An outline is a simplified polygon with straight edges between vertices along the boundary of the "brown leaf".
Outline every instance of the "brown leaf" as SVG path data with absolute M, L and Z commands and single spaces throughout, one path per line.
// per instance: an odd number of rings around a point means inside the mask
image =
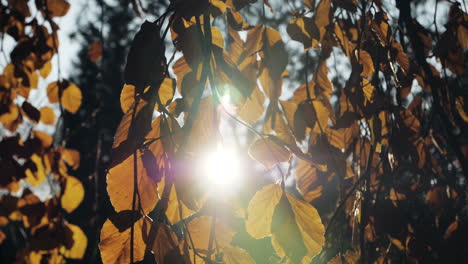
M 103 46 L 101 42 L 99 41 L 95 41 L 91 43 L 88 48 L 88 55 L 91 62 L 96 62 L 102 59 L 102 50 Z

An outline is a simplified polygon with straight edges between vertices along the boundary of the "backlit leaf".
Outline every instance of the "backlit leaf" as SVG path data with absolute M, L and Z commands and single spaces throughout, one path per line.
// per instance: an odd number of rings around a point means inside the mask
M 289 161 L 291 154 L 286 147 L 281 145 L 277 142 L 268 137 L 267 137 L 256 140 L 249 148 L 249 155 L 254 159 L 262 163 L 266 168 L 271 169 L 275 165 L 281 162 Z
M 223 253 L 223 263 L 226 264 L 255 264 L 255 261 L 245 250 L 229 245 L 224 248 Z
M 116 214 L 117 217 L 107 219 L 101 230 L 99 247 L 101 254 L 101 259 L 104 264 L 119 263 L 130 263 L 130 251 L 131 249 L 130 234 L 132 222 L 131 221 L 131 211 L 127 211 Z M 133 261 L 138 261 L 143 260 L 145 252 L 146 246 L 143 238 L 147 236 L 147 234 L 143 234 L 143 227 L 144 221 L 148 221 L 144 218 L 141 218 L 134 223 L 134 247 L 133 249 L 134 257 Z
M 213 253 L 215 248 L 222 249 L 229 244 L 234 234 L 234 232 L 220 220 L 220 219 L 208 216 L 202 216 L 194 219 L 190 221 L 187 225 L 187 235 L 189 235 L 193 241 L 194 246 L 196 250 L 203 254 Z M 211 239 L 211 235 L 213 238 Z
M 280 185 L 272 184 L 266 186 L 262 189 L 258 191 L 251 200 L 248 205 L 247 212 L 246 230 L 253 238 L 259 239 L 271 235 L 271 225 L 274 212 L 276 207 L 280 200 L 283 193 Z

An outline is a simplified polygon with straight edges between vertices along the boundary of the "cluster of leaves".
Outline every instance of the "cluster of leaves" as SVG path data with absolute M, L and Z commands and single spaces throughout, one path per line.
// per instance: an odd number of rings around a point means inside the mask
M 1 173 L 0 184 L 2 190 L 0 214 L 0 243 L 7 239 L 11 241 L 20 241 L 17 237 L 6 236 L 5 233 L 15 235 L 21 232 L 25 237 L 24 244 L 20 242 L 14 244 L 17 249 L 16 255 L 18 263 L 65 263 L 67 259 L 82 259 L 87 246 L 87 239 L 81 228 L 68 222 L 64 217 L 79 207 L 84 195 L 83 186 L 77 178 L 69 175 L 69 170 L 78 169 L 80 162 L 80 154 L 75 150 L 61 147 L 59 142 L 55 142 L 51 133 L 65 110 L 71 113 L 77 113 L 81 103 L 81 90 L 74 84 L 58 76 L 58 80 L 47 85 L 41 85 L 52 71 L 52 59 L 58 51 L 58 27 L 53 18 L 65 16 L 71 5 L 63 0 L 35 1 L 35 10 L 29 10 L 34 7 L 26 0 L 9 0 L 7 6 L 0 2 L 0 33 L 2 37 L 2 52 L 7 63 L 0 77 L 0 119 L 2 135 L 0 142 L 0 169 Z M 8 36 L 15 42 L 9 60 L 3 50 L 3 39 Z M 40 100 L 29 100 L 32 93 L 45 96 Z M 50 194 L 41 192 L 39 186 L 49 185 Z
M 442 262 L 451 251 L 462 255 L 467 246 L 460 242 L 466 234 L 466 215 L 459 214 L 465 205 L 466 191 L 463 182 L 468 171 L 466 148 L 459 140 L 457 131 L 465 129 L 468 121 L 466 95 L 451 89 L 450 79 L 463 72 L 463 54 L 468 46 L 467 29 L 468 16 L 456 3 L 451 5 L 445 33 L 433 35 L 412 17 L 410 1 L 397 1 L 399 16 L 398 37 L 381 1 L 328 0 L 304 1 L 304 9 L 296 12 L 286 28 L 290 38 L 303 44 L 306 54 L 313 48 L 318 54 L 317 68 L 305 70 L 305 83 L 295 89 L 291 100 L 281 100 L 284 79 L 288 77 L 286 69 L 289 60 L 281 34 L 276 29 L 263 25 L 251 25 L 244 21 L 241 10 L 258 1 L 234 0 L 174 1 L 166 13 L 153 23 L 145 22 L 135 37 L 128 56 L 121 105 L 124 115 L 115 136 L 112 153 L 112 164 L 107 176 L 107 190 L 116 214 L 108 219 L 101 230 L 100 254 L 104 263 L 125 263 L 139 261 L 149 256 L 160 263 L 254 263 L 247 243 L 234 243 L 234 237 L 243 231 L 252 239 L 269 238 L 275 255 L 269 263 L 355 263 L 360 260 L 366 263 L 385 263 L 403 258 L 414 263 Z M 290 171 L 295 167 L 295 180 L 299 198 L 285 189 L 285 181 L 289 174 L 283 174 L 279 184 L 270 184 L 257 191 L 246 207 L 236 199 L 225 201 L 200 188 L 195 167 L 201 152 L 220 143 L 219 122 L 221 112 L 226 110 L 219 98 L 228 92 L 236 111 L 227 114 L 259 137 L 249 148 L 249 155 L 269 169 L 289 161 Z M 329 79 L 329 59 L 333 53 L 341 54 L 351 65 L 347 81 L 338 90 Z M 175 49 L 183 55 L 174 63 L 166 62 L 164 40 L 169 29 Z M 226 21 L 224 31 L 212 25 L 212 21 L 223 17 Z M 338 193 L 340 201 L 323 206 L 332 193 Z M 258 4 L 271 7 L 266 0 Z M 437 59 L 429 64 L 428 57 Z

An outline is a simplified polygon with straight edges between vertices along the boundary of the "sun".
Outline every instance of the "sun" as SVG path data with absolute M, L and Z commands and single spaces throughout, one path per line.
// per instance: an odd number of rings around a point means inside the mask
M 231 149 L 227 149 L 220 145 L 214 150 L 216 151 L 209 152 L 204 155 L 201 160 L 200 166 L 203 185 L 207 187 L 212 192 L 218 194 L 231 194 L 238 190 L 242 182 L 243 175 L 242 174 L 242 163 L 237 153 Z

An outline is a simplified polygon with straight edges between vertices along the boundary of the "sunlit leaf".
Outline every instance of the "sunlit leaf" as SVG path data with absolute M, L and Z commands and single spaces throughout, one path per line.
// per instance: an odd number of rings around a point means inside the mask
M 77 112 L 81 105 L 82 99 L 82 94 L 80 88 L 78 88 L 75 84 L 70 82 L 68 87 L 66 87 L 63 91 L 61 102 L 64 108 L 64 109 L 73 114 Z
M 277 142 L 267 137 L 256 140 L 249 148 L 249 155 L 254 159 L 262 163 L 266 168 L 271 169 L 275 165 L 281 162 L 289 161 L 291 154 L 287 148 L 281 145 Z
M 88 244 L 88 240 L 86 235 L 80 227 L 76 225 L 71 224 L 67 224 L 66 226 L 71 232 L 72 233 L 71 238 L 73 242 L 72 246 L 70 248 L 64 247 L 61 248 L 62 253 L 63 251 L 63 256 L 70 259 L 83 259 Z
M 66 212 L 70 213 L 76 209 L 81 203 L 83 201 L 84 195 L 84 190 L 83 186 L 79 180 L 74 177 L 70 176 L 69 175 L 66 179 L 65 188 L 60 200 L 62 207 Z
M 112 263 L 130 263 L 130 258 L 131 244 L 130 237 L 132 221 L 132 211 L 124 211 L 117 214 L 106 220 L 101 230 L 99 247 L 103 264 Z M 133 251 L 134 257 L 133 261 L 138 261 L 143 260 L 146 247 L 143 237 L 147 237 L 147 234 L 143 234 L 143 225 L 146 220 L 136 213 L 134 213 L 135 218 L 134 226 Z
M 213 217 L 207 216 L 203 216 L 192 219 L 187 225 L 187 236 L 190 236 L 196 250 L 202 254 L 206 254 L 213 253 L 215 248 L 222 249 L 229 244 L 234 234 L 234 232 L 219 219 Z
M 245 250 L 229 245 L 224 248 L 223 253 L 223 263 L 226 264 L 255 264 L 255 261 Z
M 53 125 L 55 122 L 55 114 L 53 109 L 49 107 L 42 107 L 40 110 L 40 121 L 45 124 L 49 125 Z

